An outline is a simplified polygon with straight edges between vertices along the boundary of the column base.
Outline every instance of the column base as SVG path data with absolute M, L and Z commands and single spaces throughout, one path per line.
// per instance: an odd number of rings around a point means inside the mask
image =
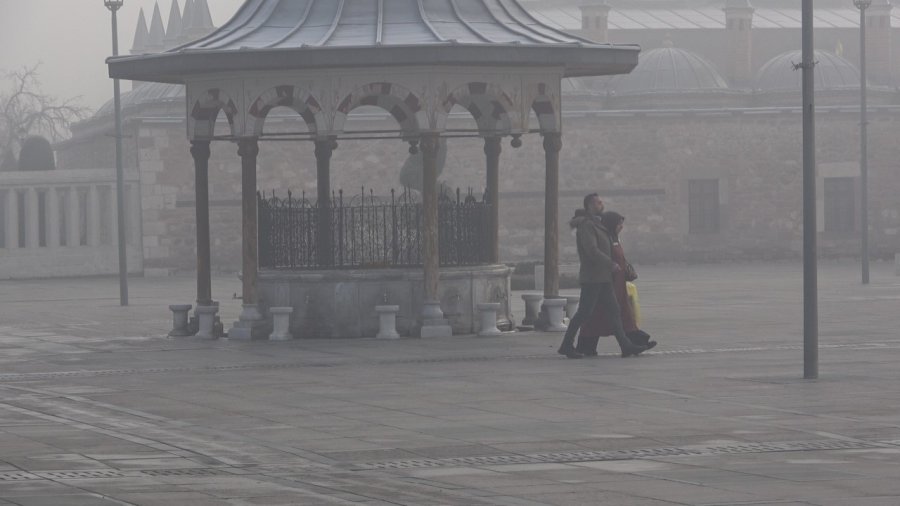
M 267 339 L 272 330 L 267 320 L 263 318 L 255 304 L 245 304 L 238 321 L 236 321 L 228 332 L 228 338 L 238 340 Z
M 427 301 L 423 303 L 421 319 L 420 338 L 444 337 L 448 337 L 452 336 L 452 329 L 447 319 L 443 318 L 443 313 L 440 307 L 440 301 Z

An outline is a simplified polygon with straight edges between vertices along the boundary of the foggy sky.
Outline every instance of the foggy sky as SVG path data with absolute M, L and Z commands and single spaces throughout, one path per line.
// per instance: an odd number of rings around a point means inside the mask
M 93 110 L 112 98 L 112 82 L 108 77 L 105 60 L 112 52 L 110 14 L 101 0 L 0 0 L 0 71 L 4 75 L 10 71 L 43 62 L 40 71 L 43 91 L 60 99 L 81 96 L 81 104 Z M 119 14 L 119 54 L 129 54 L 140 8 L 144 8 L 148 26 L 152 17 L 154 0 L 126 0 Z M 216 26 L 222 26 L 236 11 L 244 0 L 208 0 L 213 20 Z M 167 23 L 171 0 L 160 0 L 160 8 L 163 20 Z M 130 89 L 129 83 L 123 83 L 123 91 Z M 184 0 L 178 0 L 183 10 Z

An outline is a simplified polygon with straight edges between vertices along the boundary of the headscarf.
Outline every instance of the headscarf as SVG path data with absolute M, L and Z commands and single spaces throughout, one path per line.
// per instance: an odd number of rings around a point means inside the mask
M 601 222 L 606 229 L 610 237 L 613 242 L 619 242 L 617 231 L 619 224 L 624 223 L 625 217 L 613 211 L 606 211 L 601 216 Z

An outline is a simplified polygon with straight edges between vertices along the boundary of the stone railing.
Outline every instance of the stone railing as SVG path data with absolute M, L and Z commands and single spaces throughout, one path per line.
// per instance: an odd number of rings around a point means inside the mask
M 118 272 L 118 251 L 116 183 L 115 169 L 89 169 L 22 172 L 0 172 L 0 279 L 111 274 Z M 132 172 L 125 175 L 125 215 L 128 270 L 133 273 L 142 271 L 141 224 L 141 199 L 138 173 Z

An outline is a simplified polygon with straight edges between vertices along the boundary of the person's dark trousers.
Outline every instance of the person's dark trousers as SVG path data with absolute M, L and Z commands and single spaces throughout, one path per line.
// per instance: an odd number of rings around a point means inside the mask
M 582 283 L 578 310 L 570 321 L 560 347 L 560 352 L 573 351 L 575 337 L 581 327 L 589 318 L 598 304 L 603 308 L 605 314 L 609 315 L 617 341 L 623 351 L 632 347 L 632 343 L 627 337 L 622 324 L 620 310 L 611 282 L 605 283 Z

